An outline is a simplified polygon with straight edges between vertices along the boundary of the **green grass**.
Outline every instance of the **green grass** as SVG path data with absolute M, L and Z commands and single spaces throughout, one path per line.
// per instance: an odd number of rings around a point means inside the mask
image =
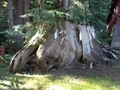
M 0 64 L 0 90 L 2 89 L 3 90 L 120 90 L 120 78 L 110 78 L 108 77 L 88 75 L 86 76 L 79 74 L 79 75 L 74 73 L 68 72 L 65 70 L 56 71 L 44 74 L 37 73 L 29 74 L 19 74 L 21 73 L 12 74 L 8 72 L 9 60 L 4 59 L 2 64 Z M 113 68 L 119 68 L 119 65 L 118 65 Z
M 112 79 L 112 78 L 100 76 L 92 76 L 94 75 L 89 76 L 77 75 L 73 73 L 74 74 L 64 72 L 48 73 L 44 74 L 44 75 L 39 73 L 29 74 L 18 74 L 20 73 L 13 74 L 9 73 L 8 70 L 9 60 L 4 59 L 1 57 L 4 62 L 3 64 L 0 64 L 0 90 L 2 89 L 3 90 L 120 90 L 120 78 L 116 78 Z M 107 40 L 105 35 L 101 37 L 100 36 L 102 43 L 106 44 L 110 44 L 111 38 L 107 38 Z M 114 51 L 115 54 L 120 55 L 120 51 Z M 120 65 L 116 65 L 112 68 L 120 68 Z M 8 54 L 7 58 L 11 57 Z
M 75 74 L 70 74 L 65 72 L 59 73 L 48 73 L 43 75 L 41 74 L 36 73 L 34 74 L 23 74 L 15 73 L 17 74 L 12 74 L 8 72 L 8 68 L 6 67 L 3 68 L 5 69 L 1 68 L 0 69 L 0 88 L 2 88 L 4 90 L 35 90 L 120 90 L 120 78 L 112 79 L 107 77 L 95 76 L 87 76 L 89 77 L 74 75 Z

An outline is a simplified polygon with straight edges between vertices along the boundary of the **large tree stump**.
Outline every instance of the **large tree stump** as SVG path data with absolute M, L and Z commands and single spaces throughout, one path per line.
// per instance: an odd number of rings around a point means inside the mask
M 16 54 L 11 61 L 10 66 L 10 71 L 13 72 L 17 72 L 21 71 L 28 62 L 32 62 L 32 60 L 36 61 L 38 63 L 35 65 L 38 65 L 41 72 L 44 72 L 53 68 L 57 68 L 55 69 L 62 68 L 74 68 L 75 64 L 80 62 L 83 63 L 89 64 L 98 62 L 99 63 L 107 63 L 111 61 L 111 58 L 113 58 L 117 59 L 117 57 L 113 54 L 110 52 L 106 50 L 102 46 L 98 40 L 95 34 L 94 29 L 93 27 L 84 25 L 78 25 L 69 21 L 67 21 L 63 23 L 61 22 L 58 23 L 55 29 L 55 34 L 51 36 L 44 46 L 38 45 L 38 40 L 40 39 L 38 34 L 34 36 L 35 38 L 31 40 L 33 42 L 28 43 L 27 47 L 25 47 Z

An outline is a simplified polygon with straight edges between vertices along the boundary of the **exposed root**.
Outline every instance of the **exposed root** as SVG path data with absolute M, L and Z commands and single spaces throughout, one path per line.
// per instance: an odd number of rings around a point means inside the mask
M 113 58 L 117 59 L 117 57 L 112 53 L 103 48 L 99 41 L 98 40 L 95 34 L 94 29 L 93 27 L 89 26 L 82 25 L 78 25 L 69 21 L 67 21 L 63 23 L 59 22 L 55 29 L 56 30 L 55 35 L 55 37 L 52 37 L 51 40 L 47 41 L 44 47 L 41 47 L 43 46 L 37 44 L 38 39 L 39 41 L 39 36 L 38 32 L 36 35 L 38 36 L 34 36 L 26 46 L 15 54 L 12 59 L 10 65 L 10 72 L 19 72 L 24 69 L 25 66 L 28 71 L 28 69 L 31 71 L 36 67 L 42 72 L 44 72 L 48 71 L 52 69 L 69 68 L 74 68 L 75 65 L 77 65 L 77 63 L 82 63 L 81 66 L 84 64 L 88 66 L 90 67 L 88 68 L 92 68 L 94 67 L 96 63 L 101 63 L 111 62 L 111 58 Z M 28 67 L 29 67 L 31 68 L 29 69 Z

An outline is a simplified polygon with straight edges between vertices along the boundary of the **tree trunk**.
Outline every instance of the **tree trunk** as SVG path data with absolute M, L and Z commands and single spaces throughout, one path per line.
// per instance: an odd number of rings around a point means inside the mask
M 41 0 L 41 8 L 44 9 L 45 8 L 44 4 L 46 3 L 44 3 L 45 1 L 46 0 Z
M 15 2 L 14 7 L 14 25 L 18 25 L 22 25 L 28 21 L 29 21 L 29 18 L 26 18 L 24 19 L 21 17 L 20 16 L 28 12 L 28 7 L 30 6 L 26 4 L 30 4 L 27 2 L 30 0 L 15 0 L 14 4 Z M 13 49 L 12 53 L 14 53 L 21 49 L 21 46 L 24 44 L 21 44 L 25 41 L 24 40 L 20 34 L 16 34 L 18 35 L 11 37 L 15 39 L 13 40 L 17 42 L 13 43 L 12 42 Z M 25 31 L 26 30 L 22 31 L 25 32 Z M 18 44 L 19 42 L 19 46 Z M 28 6 L 25 6 L 26 5 Z M 19 26 L 17 26 L 17 27 L 18 27 Z
M 8 25 L 9 29 L 12 30 L 13 28 L 13 12 L 12 5 L 12 1 L 10 0 L 8 0 L 8 22 L 9 20 Z
M 67 21 L 63 23 L 59 22 L 56 27 L 55 30 L 54 38 L 52 34 L 49 38 L 52 40 L 48 40 L 44 46 L 45 47 L 41 47 L 41 45 L 38 45 L 37 41 L 40 36 L 39 34 L 36 34 L 31 40 L 28 44 L 28 45 L 24 47 L 24 48 L 14 55 L 13 59 L 11 60 L 10 67 L 10 72 L 19 72 L 24 68 L 26 64 L 34 61 L 37 63 L 36 66 L 38 65 L 41 72 L 44 72 L 54 68 L 57 69 L 69 68 L 73 68 L 79 63 L 84 63 L 88 65 L 98 63 L 105 63 L 105 62 L 109 63 L 111 60 L 111 58 L 116 58 L 117 60 L 117 57 L 113 54 L 104 49 L 103 48 L 97 39 L 97 38 L 95 35 L 94 28 L 90 26 L 80 25 L 74 24 L 76 23 L 72 23 L 69 21 Z
M 15 5 L 14 18 L 14 25 L 24 24 L 23 23 L 23 18 L 20 17 L 20 15 L 23 15 L 23 0 L 15 0 Z
M 8 0 L 8 28 L 9 30 L 13 30 L 13 13 L 12 0 Z M 11 42 L 10 44 L 10 53 L 14 52 L 13 51 L 13 48 Z
M 29 0 L 24 0 L 24 14 L 28 14 L 29 6 Z M 25 23 L 30 21 L 30 18 L 28 17 L 26 18 L 24 18 L 24 25 Z
M 116 49 L 120 49 L 120 26 L 116 25 L 115 26 L 113 33 L 111 45 L 111 48 Z

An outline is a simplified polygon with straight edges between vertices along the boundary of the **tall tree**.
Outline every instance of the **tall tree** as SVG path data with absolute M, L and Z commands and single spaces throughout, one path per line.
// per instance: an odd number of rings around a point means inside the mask
M 30 21 L 30 18 L 29 17 L 23 18 L 22 19 L 21 15 L 28 14 L 29 12 L 29 7 L 30 9 L 29 2 L 31 1 L 27 0 L 15 0 L 14 3 L 14 25 L 21 25 L 25 24 L 25 23 Z
M 29 0 L 24 0 L 24 14 L 28 14 L 29 12 L 30 7 L 29 6 Z M 24 18 L 24 23 L 29 22 L 30 22 L 30 18 L 28 17 L 26 18 Z
M 42 4 L 41 7 L 42 5 L 42 9 L 44 9 L 44 6 L 45 0 L 41 0 Z
M 23 5 L 23 0 L 15 0 L 15 4 L 13 5 L 15 5 L 14 14 L 14 25 L 24 24 L 23 23 L 23 18 L 22 18 L 19 16 L 24 14 L 23 11 L 23 7 L 24 3 Z
M 7 13 L 8 11 L 7 5 L 8 5 L 6 1 L 7 0 L 2 0 L 0 3 L 0 12 L 1 10 L 0 15 L 0 46 L 2 44 L 3 45 L 6 39 L 5 37 L 5 33 L 3 33 L 7 28 L 8 30 L 8 17 L 7 19 L 8 15 Z M 1 32 L 2 32 L 2 33 L 1 34 Z
M 108 25 L 107 29 L 107 33 L 113 33 L 112 37 L 111 48 L 118 49 L 120 48 L 120 38 L 119 40 L 120 36 L 120 1 L 118 0 L 111 0 L 111 5 L 107 20 L 107 27 Z
M 80 2 L 76 0 L 75 4 L 72 3 L 72 7 L 68 4 L 70 0 L 59 0 L 59 4 L 60 6 L 57 11 L 56 8 L 55 4 L 52 2 L 56 3 L 56 0 L 50 1 L 52 0 L 46 0 L 45 4 L 50 3 L 52 3 L 51 6 L 54 5 L 54 7 L 48 7 L 46 4 L 44 10 L 40 10 L 40 13 L 37 14 L 35 18 L 35 22 L 37 19 L 38 21 L 35 27 L 37 28 L 37 32 L 36 33 L 28 43 L 27 45 L 26 45 L 19 51 L 14 55 L 10 63 L 10 72 L 19 72 L 24 68 L 26 64 L 34 64 L 38 65 L 39 69 L 43 72 L 47 71 L 54 68 L 73 68 L 79 64 L 79 63 L 83 63 L 91 67 L 92 69 L 93 65 L 93 64 L 102 63 L 109 63 L 111 62 L 111 58 L 113 58 L 117 59 L 117 57 L 112 53 L 106 50 L 101 44 L 98 40 L 95 34 L 94 28 L 88 24 L 93 24 L 89 23 L 92 21 L 87 21 L 88 19 L 87 15 L 88 16 L 92 18 L 92 14 L 93 16 L 95 15 L 99 18 L 98 12 L 94 11 L 93 6 L 95 9 L 96 4 L 102 4 L 102 2 L 101 1 L 97 1 L 93 2 L 93 0 L 87 0 L 83 2 L 86 4 L 85 6 Z M 77 20 L 75 20 L 76 18 L 80 17 L 79 19 L 82 17 L 81 21 Z M 69 11 L 70 11 L 73 10 L 73 15 L 70 15 Z M 66 19 L 66 15 L 67 16 L 71 17 L 71 19 Z M 83 14 L 82 16 L 78 10 L 82 12 L 84 10 Z M 54 33 L 49 32 L 54 29 Z M 83 23 L 83 22 L 85 18 L 85 23 Z M 68 7 L 70 6 L 71 8 Z M 102 8 L 101 6 L 100 9 Z
M 11 31 L 13 28 L 13 9 L 12 0 L 8 0 L 8 26 Z
M 13 9 L 12 0 L 7 0 L 8 2 L 8 26 L 9 30 L 13 30 Z M 14 52 L 13 51 L 12 43 L 10 43 L 10 53 Z
M 23 25 L 28 22 L 30 22 L 30 18 L 28 17 L 23 18 L 22 15 L 30 13 L 29 12 L 29 7 L 30 9 L 29 4 L 29 0 L 14 0 L 13 9 L 14 10 L 13 14 L 14 18 L 13 16 L 14 24 L 18 29 L 18 26 Z M 13 45 L 13 52 L 12 53 L 16 52 L 20 49 L 23 44 L 24 40 L 22 37 L 22 35 L 21 35 L 19 33 L 17 34 L 13 35 L 15 36 L 11 36 L 13 37 L 15 42 L 11 44 Z M 26 31 L 26 29 L 24 29 L 23 32 L 24 34 Z M 20 45 L 18 45 L 19 42 Z

